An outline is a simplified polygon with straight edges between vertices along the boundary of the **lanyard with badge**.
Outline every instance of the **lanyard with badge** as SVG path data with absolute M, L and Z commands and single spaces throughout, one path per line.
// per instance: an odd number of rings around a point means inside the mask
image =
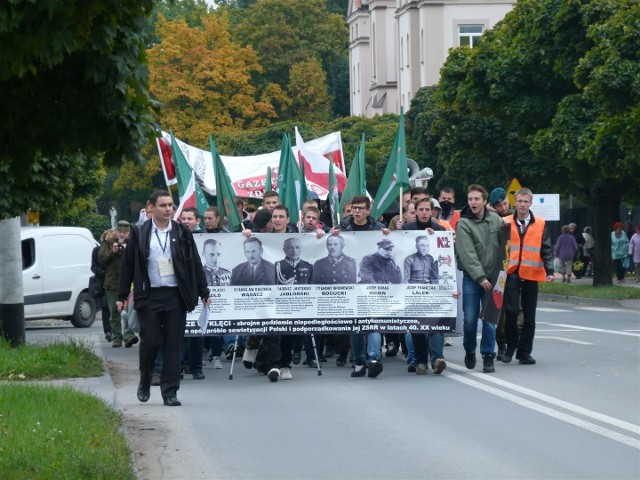
M 173 276 L 174 272 L 171 258 L 160 258 L 158 261 L 159 269 L 159 273 L 161 277 L 169 276 Z M 158 230 L 155 230 L 155 234 L 159 245 L 161 248 L 164 255 L 167 245 L 168 241 L 169 231 L 165 232 L 165 239 L 164 246 L 161 242 L 158 234 Z

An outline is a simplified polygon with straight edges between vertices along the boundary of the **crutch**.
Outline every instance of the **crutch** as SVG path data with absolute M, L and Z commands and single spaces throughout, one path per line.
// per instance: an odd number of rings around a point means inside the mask
M 235 338 L 234 342 L 234 346 L 232 358 L 230 371 L 229 376 L 229 380 L 233 380 L 233 371 L 236 355 L 238 344 L 238 335 L 236 335 Z
M 313 347 L 317 368 L 317 372 L 318 376 L 322 375 L 318 353 L 316 345 L 315 338 L 314 334 L 311 334 L 312 345 Z

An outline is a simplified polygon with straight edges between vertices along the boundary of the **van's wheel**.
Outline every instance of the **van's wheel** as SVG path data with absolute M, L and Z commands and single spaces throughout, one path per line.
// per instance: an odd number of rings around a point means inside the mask
M 74 314 L 70 318 L 71 323 L 76 327 L 81 328 L 86 328 L 91 326 L 94 322 L 97 312 L 97 308 L 94 299 L 86 292 L 81 292 L 78 297 L 74 310 Z

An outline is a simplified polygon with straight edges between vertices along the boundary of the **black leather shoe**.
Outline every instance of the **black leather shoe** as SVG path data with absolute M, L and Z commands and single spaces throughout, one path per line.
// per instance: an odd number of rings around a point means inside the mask
M 195 371 L 197 372 L 193 372 L 192 375 L 194 380 L 200 380 L 205 379 L 205 376 L 202 371 Z
M 483 355 L 483 372 L 486 373 L 491 373 L 495 372 L 494 360 L 492 355 L 488 354 L 487 355 Z
M 180 401 L 178 400 L 177 396 L 167 396 L 169 397 L 164 397 L 164 405 L 167 406 L 172 406 L 172 407 L 176 406 L 180 406 L 182 405 Z
M 343 367 L 346 365 L 347 361 L 347 355 L 345 354 L 341 354 L 337 357 L 336 362 L 336 366 L 339 367 Z
M 536 364 L 536 360 L 530 355 L 525 356 L 527 357 L 522 357 L 517 360 L 519 360 L 519 364 L 526 365 L 532 365 Z
M 298 365 L 300 363 L 301 359 L 300 353 L 298 352 L 294 352 L 292 355 L 292 362 L 294 365 Z
M 506 349 L 502 356 L 502 359 L 501 359 L 503 363 L 510 363 L 514 354 L 514 351 L 507 349 Z
M 137 391 L 137 397 L 139 401 L 144 403 L 148 401 L 150 397 L 150 386 L 145 387 L 141 384 L 139 384 Z
M 464 360 L 465 365 L 467 369 L 474 369 L 476 365 L 476 356 L 475 352 L 466 352 Z

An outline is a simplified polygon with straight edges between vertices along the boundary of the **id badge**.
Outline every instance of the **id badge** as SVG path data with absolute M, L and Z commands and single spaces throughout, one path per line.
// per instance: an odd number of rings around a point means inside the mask
M 172 264 L 171 259 L 160 259 L 158 262 L 159 268 L 159 272 L 161 277 L 169 276 L 173 276 L 174 272 Z

